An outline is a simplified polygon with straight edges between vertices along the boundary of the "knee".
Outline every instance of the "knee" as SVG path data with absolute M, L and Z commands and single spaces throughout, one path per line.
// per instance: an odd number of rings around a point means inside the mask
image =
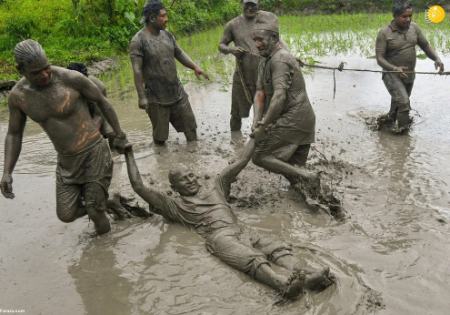
M 58 209 L 57 214 L 58 219 L 63 222 L 66 223 L 70 223 L 76 220 L 77 218 L 77 214 L 76 216 L 75 211 L 69 211 L 65 212 Z
M 264 164 L 264 155 L 263 155 L 259 153 L 255 153 L 252 158 L 252 162 L 256 165 L 262 167 Z

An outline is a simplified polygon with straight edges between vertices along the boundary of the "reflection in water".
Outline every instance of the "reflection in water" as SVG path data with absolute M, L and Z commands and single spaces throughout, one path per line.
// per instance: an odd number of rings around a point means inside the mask
M 122 275 L 123 271 L 117 265 L 116 257 L 114 253 L 114 248 L 116 244 L 120 239 L 113 240 L 102 238 L 94 241 L 84 249 L 79 261 L 69 268 L 68 272 L 73 277 L 76 288 L 82 299 L 85 308 L 86 314 L 91 315 L 105 314 L 118 315 L 131 314 L 132 306 L 130 302 L 130 295 L 132 291 L 132 285 L 128 279 Z

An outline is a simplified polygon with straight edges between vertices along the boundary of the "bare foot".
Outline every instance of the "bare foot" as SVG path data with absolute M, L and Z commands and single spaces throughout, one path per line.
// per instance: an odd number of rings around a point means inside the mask
M 293 300 L 298 298 L 302 296 L 304 292 L 305 284 L 305 274 L 304 272 L 294 271 L 290 277 L 289 278 L 285 288 L 282 293 L 282 296 L 287 299 Z
M 322 291 L 333 284 L 336 280 L 334 275 L 330 273 L 330 268 L 328 267 L 318 272 L 312 273 L 306 276 L 305 282 L 305 286 L 308 290 L 315 291 Z

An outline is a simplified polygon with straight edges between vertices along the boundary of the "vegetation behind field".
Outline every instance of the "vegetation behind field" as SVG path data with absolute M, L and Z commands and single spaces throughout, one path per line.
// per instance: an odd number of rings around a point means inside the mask
M 70 61 L 93 62 L 112 56 L 123 55 L 133 34 L 143 26 L 140 22 L 142 9 L 145 0 L 0 0 L 0 79 L 14 79 L 18 77 L 13 65 L 12 50 L 16 43 L 27 38 L 33 38 L 42 43 L 53 64 L 65 65 Z M 391 5 L 391 0 L 364 1 L 360 0 L 261 0 L 261 5 L 264 9 L 280 12 L 315 14 L 310 16 L 294 17 L 283 17 L 281 21 L 283 33 L 303 35 L 295 39 L 288 38 L 291 44 L 299 46 L 301 54 L 325 53 L 325 41 L 313 34 L 326 32 L 333 45 L 341 45 L 342 50 L 358 38 L 344 38 L 336 33 L 344 31 L 362 32 L 373 37 L 373 32 L 390 20 L 390 14 L 349 14 L 345 12 L 388 10 Z M 240 0 L 164 0 L 170 15 L 169 29 L 183 39 L 187 51 L 202 58 L 203 63 L 214 63 L 221 31 L 219 26 L 216 30 L 213 25 L 219 25 L 237 15 L 241 12 Z M 212 31 L 192 37 L 183 36 L 201 31 L 212 27 Z M 428 1 L 414 0 L 414 3 L 421 11 Z M 417 19 L 427 29 L 433 29 L 432 25 L 426 24 L 422 15 Z M 444 36 L 439 36 L 441 47 L 448 44 Z M 320 13 L 339 12 L 337 15 L 320 15 Z M 447 22 L 446 30 L 450 29 Z M 438 30 L 443 28 L 434 27 Z

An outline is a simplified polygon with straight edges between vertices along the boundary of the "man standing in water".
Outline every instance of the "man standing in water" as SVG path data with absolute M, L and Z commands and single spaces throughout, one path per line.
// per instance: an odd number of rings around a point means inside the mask
M 415 79 L 416 53 L 416 44 L 420 47 L 430 59 L 434 61 L 436 69 L 441 73 L 444 71 L 444 65 L 423 34 L 418 25 L 412 22 L 413 9 L 409 1 L 399 0 L 394 1 L 393 12 L 394 19 L 387 27 L 379 31 L 376 41 L 376 56 L 378 64 L 386 71 L 394 71 L 398 73 L 387 72 L 383 74 L 383 81 L 387 89 L 391 96 L 391 107 L 389 113 L 385 114 L 378 118 L 378 122 L 380 129 L 384 126 L 392 128 L 392 131 L 399 134 L 408 131 L 412 120 L 409 115 L 410 109 L 410 97 Z
M 163 193 L 144 185 L 131 149 L 125 153 L 130 181 L 135 192 L 151 205 L 151 210 L 171 221 L 182 224 L 193 229 L 206 239 L 206 246 L 208 251 L 232 267 L 249 275 L 258 281 L 269 286 L 278 291 L 286 298 L 294 299 L 300 295 L 305 289 L 321 291 L 333 283 L 334 277 L 327 268 L 319 272 L 314 272 L 303 270 L 298 267 L 290 246 L 280 241 L 262 236 L 242 224 L 236 217 L 227 201 L 232 183 L 241 170 L 245 167 L 252 155 L 252 151 L 248 146 L 239 160 L 225 168 L 215 179 L 213 188 L 208 191 L 203 191 L 196 175 L 186 167 L 178 167 L 169 172 L 169 179 L 172 189 L 179 194 L 180 198 L 172 198 Z M 280 268 L 274 269 L 271 264 L 277 264 Z
M 24 128 L 28 117 L 40 124 L 51 140 L 58 154 L 56 174 L 56 210 L 59 220 L 68 223 L 87 214 L 94 223 L 97 234 L 110 232 L 110 223 L 105 213 L 107 194 L 112 172 L 112 161 L 108 145 L 100 133 L 98 124 L 89 113 L 88 102 L 96 103 L 115 132 L 114 146 L 123 150 L 129 145 L 125 135 L 121 129 L 114 109 L 93 82 L 79 73 L 50 65 L 44 51 L 38 41 L 26 40 L 16 45 L 14 52 L 18 70 L 24 77 L 15 85 L 8 98 L 9 116 L 9 125 L 5 143 L 5 155 L 4 170 L 0 185 L 2 193 L 5 197 L 11 199 L 15 197 L 12 190 L 12 174 L 21 150 Z
M 173 35 L 165 30 L 168 22 L 167 11 L 159 0 L 152 0 L 147 3 L 143 10 L 143 15 L 146 26 L 135 35 L 130 44 L 130 52 L 135 84 L 139 100 L 139 107 L 146 110 L 152 123 L 154 144 L 163 145 L 168 138 L 170 122 L 178 132 L 184 132 L 187 141 L 197 141 L 196 124 L 195 117 L 185 91 L 178 77 L 175 59 L 188 68 L 193 69 L 198 79 L 202 76 L 209 79 L 202 69 L 194 63 L 191 59 L 178 45 Z
M 236 69 L 233 77 L 231 114 L 230 125 L 231 131 L 240 131 L 242 123 L 242 118 L 248 118 L 256 90 L 256 83 L 258 71 L 258 66 L 261 59 L 258 54 L 258 51 L 252 38 L 256 19 L 277 18 L 273 13 L 263 11 L 258 9 L 258 0 L 242 0 L 243 10 L 243 14 L 233 19 L 226 24 L 222 38 L 219 47 L 220 52 L 227 54 L 233 54 L 236 58 Z M 233 41 L 234 47 L 229 46 Z
M 296 59 L 280 44 L 278 20 L 274 18 L 270 19 L 256 20 L 253 38 L 260 55 L 266 59 L 259 66 L 254 108 L 254 117 L 252 137 L 255 139 L 253 160 L 255 164 L 275 173 L 283 175 L 294 185 L 300 182 L 308 182 L 308 190 L 318 189 L 319 183 L 318 176 L 300 168 L 306 164 L 311 144 L 315 139 L 315 115 L 307 95 L 304 79 Z

